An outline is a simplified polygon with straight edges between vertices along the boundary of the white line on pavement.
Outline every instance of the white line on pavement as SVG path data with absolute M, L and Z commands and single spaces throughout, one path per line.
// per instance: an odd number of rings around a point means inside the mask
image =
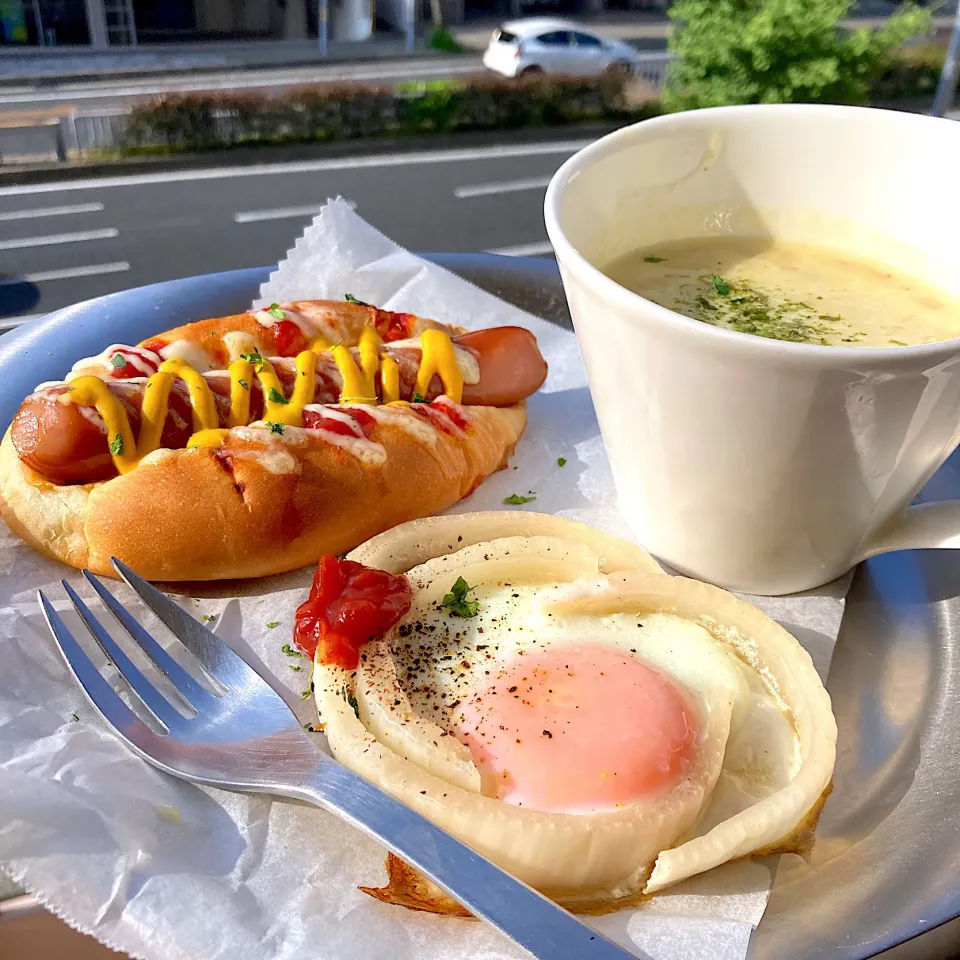
M 334 158 L 323 160 L 186 170 L 11 186 L 0 188 L 0 197 L 151 184 L 184 181 L 223 179 L 246 176 L 281 175 L 351 169 L 406 166 L 410 165 L 560 154 L 572 154 L 593 141 L 584 139 L 541 143 L 504 145 L 439 151 L 426 151 Z
M 100 264 L 46 271 L 41 271 L 0 278 L 0 286 L 8 286 L 23 283 L 39 283 L 47 281 L 85 277 L 124 272 L 130 269 L 130 264 L 126 262 L 114 262 L 112 263 Z
M 20 238 L 9 240 L 0 240 L 0 250 L 20 249 L 26 248 L 114 238 L 118 236 L 120 231 L 116 228 L 112 227 L 102 229 L 50 235 Z
M 0 212 L 0 221 L 7 221 L 64 215 L 99 212 L 104 209 L 104 204 L 100 201 L 80 204 L 23 210 Z
M 535 177 L 492 183 L 479 184 L 456 187 L 454 191 L 455 196 L 460 199 L 497 194 L 544 188 L 549 184 L 551 176 Z
M 316 205 L 259 210 L 234 213 L 233 217 L 236 223 L 248 223 L 307 216 L 314 216 L 322 210 L 324 204 L 314 204 Z
M 553 253 L 552 245 L 547 241 L 542 242 L 530 243 L 491 249 L 484 252 L 508 256 L 536 256 Z
M 50 91 L 37 89 L 0 95 L 0 104 L 69 100 L 152 95 L 170 93 L 293 86 L 321 82 L 335 83 L 340 82 L 431 77 L 442 77 L 475 73 L 482 69 L 478 61 L 467 64 L 441 65 L 416 67 L 404 66 L 394 70 L 362 70 L 354 72 L 338 72 L 318 77 L 315 73 L 296 74 L 262 78 L 231 75 L 215 81 L 208 78 L 189 81 L 180 80 L 164 83 L 147 83 L 140 86 L 116 87 L 68 88 Z

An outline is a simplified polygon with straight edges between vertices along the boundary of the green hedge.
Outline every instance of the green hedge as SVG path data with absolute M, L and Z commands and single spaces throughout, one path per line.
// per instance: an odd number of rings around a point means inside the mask
M 885 102 L 932 97 L 936 90 L 945 59 L 945 47 L 933 44 L 924 44 L 899 50 L 884 59 L 879 74 L 871 84 L 871 102 Z
M 135 106 L 119 145 L 121 152 L 194 151 L 241 145 L 336 141 L 360 138 L 534 127 L 551 127 L 592 122 L 639 119 L 657 112 L 656 104 L 627 105 L 624 79 L 613 76 L 593 80 L 541 76 L 511 80 L 484 74 L 459 81 L 433 81 L 378 87 L 359 84 L 328 84 L 290 91 L 276 97 L 230 94 L 170 96 Z
M 484 74 L 457 81 L 409 82 L 392 87 L 357 84 L 326 84 L 289 91 L 277 97 L 232 94 L 169 96 L 135 106 L 118 146 L 121 154 L 210 150 L 243 145 L 339 141 L 362 138 L 573 125 L 591 122 L 632 122 L 661 112 L 656 101 L 637 102 L 629 97 L 625 79 L 614 75 L 595 79 L 537 76 L 515 80 Z M 886 57 L 871 87 L 871 102 L 887 103 L 933 97 L 944 58 L 944 48 L 930 44 L 906 48 Z

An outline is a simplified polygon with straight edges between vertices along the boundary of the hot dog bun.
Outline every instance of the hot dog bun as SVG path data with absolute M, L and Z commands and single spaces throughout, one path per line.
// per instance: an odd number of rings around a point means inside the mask
M 308 431 L 288 429 L 288 435 L 278 439 L 262 428 L 237 428 L 223 448 L 157 450 L 132 472 L 91 485 L 59 486 L 45 479 L 19 460 L 8 430 L 0 446 L 0 512 L 12 530 L 39 551 L 66 564 L 114 577 L 108 558 L 115 555 L 150 580 L 193 581 L 267 576 L 302 567 L 324 553 L 340 553 L 397 524 L 440 512 L 470 493 L 487 475 L 504 466 L 527 421 L 523 404 L 508 407 L 456 407 L 456 418 L 463 426 L 444 427 L 440 412 L 428 417 L 410 407 L 393 408 L 378 419 L 367 440 L 318 439 Z

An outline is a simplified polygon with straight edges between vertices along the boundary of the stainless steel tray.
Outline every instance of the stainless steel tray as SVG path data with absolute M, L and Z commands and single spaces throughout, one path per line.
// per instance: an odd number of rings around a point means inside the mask
M 750 960 L 860 960 L 894 947 L 884 960 L 941 960 L 960 955 L 960 848 L 960 659 L 957 636 L 960 613 L 960 553 L 940 551 L 898 553 L 866 562 L 856 574 L 828 680 L 841 733 L 833 794 L 826 806 L 811 861 L 782 857 L 768 909 L 751 942 Z M 35 383 L 62 375 L 77 357 L 97 352 L 111 340 L 135 341 L 181 322 L 245 310 L 269 271 L 257 269 L 187 279 L 112 295 L 58 312 L 0 339 L 0 421 L 6 423 Z M 569 328 L 570 323 L 556 266 L 552 261 L 473 255 L 438 255 L 430 258 L 520 307 Z M 937 500 L 960 495 L 960 453 L 931 480 L 920 499 Z

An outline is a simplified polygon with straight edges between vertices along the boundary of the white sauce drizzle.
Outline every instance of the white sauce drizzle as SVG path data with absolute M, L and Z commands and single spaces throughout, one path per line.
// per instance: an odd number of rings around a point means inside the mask
M 289 451 L 282 449 L 281 445 L 288 440 L 285 436 L 276 435 L 260 420 L 249 426 L 233 428 L 232 433 L 238 438 L 258 444 L 266 442 L 270 446 L 261 450 L 230 450 L 230 455 L 238 458 L 254 460 L 272 474 L 283 475 L 297 471 L 297 460 Z M 292 428 L 287 427 L 284 434 Z
M 457 403 L 445 394 L 443 394 L 433 399 L 432 404 L 448 407 L 455 411 L 463 419 L 469 423 L 470 417 L 463 405 Z M 461 439 L 465 439 L 466 434 L 455 421 L 448 417 L 447 418 L 450 427 L 456 436 Z
M 361 428 L 354 417 L 347 412 L 328 405 L 318 404 L 311 404 L 304 407 L 304 412 L 308 411 L 318 413 L 322 416 L 343 423 L 349 427 L 356 436 L 366 439 Z
M 232 361 L 239 359 L 243 353 L 248 353 L 259 352 L 259 348 L 255 337 L 251 334 L 244 331 L 229 331 L 223 335 L 222 340 L 228 352 L 229 358 Z
M 286 450 L 270 449 L 257 456 L 258 462 L 270 473 L 274 475 L 284 475 L 297 471 L 297 462 L 294 456 Z
M 105 371 L 110 376 L 105 379 L 110 379 L 117 368 L 112 363 L 112 357 L 118 354 L 122 356 L 126 362 L 132 366 L 145 376 L 153 374 L 161 362 L 161 357 L 154 352 L 140 347 L 133 347 L 121 344 L 113 344 L 94 357 L 80 359 L 74 364 L 65 380 L 69 381 L 79 376 Z
M 323 337 L 332 343 L 345 339 L 346 329 L 337 311 L 331 309 L 327 307 L 320 307 L 308 303 L 304 303 L 298 316 L 301 321 L 309 327 L 310 337 L 318 335 Z M 302 331 L 306 328 L 301 326 Z
M 159 351 L 163 359 L 179 359 L 183 360 L 199 372 L 206 372 L 214 369 L 214 363 L 206 352 L 195 344 L 183 339 L 173 341 Z
M 304 317 L 298 312 L 284 307 L 285 318 L 297 325 L 300 330 L 308 340 L 312 339 L 315 334 L 315 327 L 308 319 Z
M 271 315 L 270 311 L 266 309 L 253 312 L 253 316 L 263 327 L 270 328 L 281 320 L 285 319 L 294 323 L 308 340 L 312 338 L 315 332 L 313 326 L 303 318 L 296 312 L 285 307 L 278 308 L 284 314 L 282 318 Z
M 100 430 L 105 436 L 108 430 L 103 419 L 96 409 L 97 408 L 78 405 L 78 409 L 81 415 L 89 422 Z
M 380 423 L 394 426 L 403 431 L 419 442 L 426 445 L 435 445 L 437 441 L 437 428 L 431 423 L 422 419 L 406 407 L 398 407 L 365 405 L 363 410 Z
M 361 436 L 355 437 L 338 434 L 319 428 L 306 428 L 285 426 L 283 435 L 269 433 L 270 442 L 298 447 L 303 446 L 312 438 L 320 440 L 344 450 L 366 465 L 379 466 L 386 462 L 387 456 L 385 448 L 380 444 Z M 239 438 L 252 442 L 263 443 L 265 433 L 271 429 L 261 420 L 249 426 L 234 428 L 232 433 Z

